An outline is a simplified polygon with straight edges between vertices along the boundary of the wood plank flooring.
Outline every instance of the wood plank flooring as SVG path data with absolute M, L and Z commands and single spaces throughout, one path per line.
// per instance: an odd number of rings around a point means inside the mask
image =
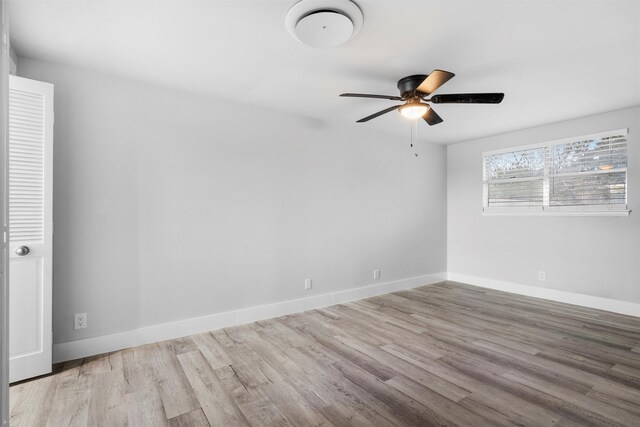
M 58 426 L 353 426 L 447 425 L 476 426 L 520 425 L 533 426 L 640 426 L 640 319 L 636 318 L 448 282 L 345 304 L 101 355 L 57 365 L 53 375 L 11 386 L 11 427 Z

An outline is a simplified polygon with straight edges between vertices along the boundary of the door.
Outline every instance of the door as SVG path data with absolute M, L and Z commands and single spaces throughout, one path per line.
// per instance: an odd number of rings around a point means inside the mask
M 53 85 L 10 75 L 9 90 L 9 287 L 9 331 L 10 381 L 13 382 L 51 372 L 52 362 L 52 160 L 53 138 Z

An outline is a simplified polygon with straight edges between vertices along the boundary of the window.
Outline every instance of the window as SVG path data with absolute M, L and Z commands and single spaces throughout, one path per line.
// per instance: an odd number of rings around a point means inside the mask
M 627 214 L 627 129 L 623 129 L 529 146 L 483 153 L 484 187 L 484 213 L 557 214 Z

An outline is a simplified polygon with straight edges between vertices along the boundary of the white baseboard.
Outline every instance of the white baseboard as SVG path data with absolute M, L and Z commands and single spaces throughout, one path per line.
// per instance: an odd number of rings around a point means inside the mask
M 459 282 L 481 287 L 549 300 L 592 308 L 628 315 L 640 317 L 640 304 L 594 296 L 538 287 L 491 279 L 449 272 L 447 275 L 448 280 Z
M 446 272 L 419 276 L 314 296 L 236 310 L 150 326 L 128 331 L 78 340 L 53 344 L 53 362 L 56 363 L 166 340 L 251 322 L 352 301 L 392 292 L 436 283 L 446 280 L 447 276 Z

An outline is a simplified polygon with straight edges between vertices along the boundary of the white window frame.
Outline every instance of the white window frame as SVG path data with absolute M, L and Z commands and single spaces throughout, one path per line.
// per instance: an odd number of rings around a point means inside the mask
M 631 212 L 628 208 L 628 183 L 627 168 L 616 170 L 624 171 L 627 178 L 625 194 L 626 199 L 624 205 L 595 205 L 573 206 L 549 206 L 549 163 L 545 160 L 543 180 L 543 205 L 527 207 L 488 207 L 489 191 L 489 182 L 486 175 L 486 161 L 488 156 L 536 148 L 548 148 L 555 145 L 564 144 L 586 139 L 594 139 L 619 134 L 628 135 L 628 128 L 621 129 L 566 138 L 546 142 L 506 148 L 497 150 L 482 152 L 483 184 L 483 204 L 482 215 L 489 216 L 494 215 L 539 216 L 628 216 Z M 595 171 L 593 172 L 581 172 L 582 175 L 604 173 Z

